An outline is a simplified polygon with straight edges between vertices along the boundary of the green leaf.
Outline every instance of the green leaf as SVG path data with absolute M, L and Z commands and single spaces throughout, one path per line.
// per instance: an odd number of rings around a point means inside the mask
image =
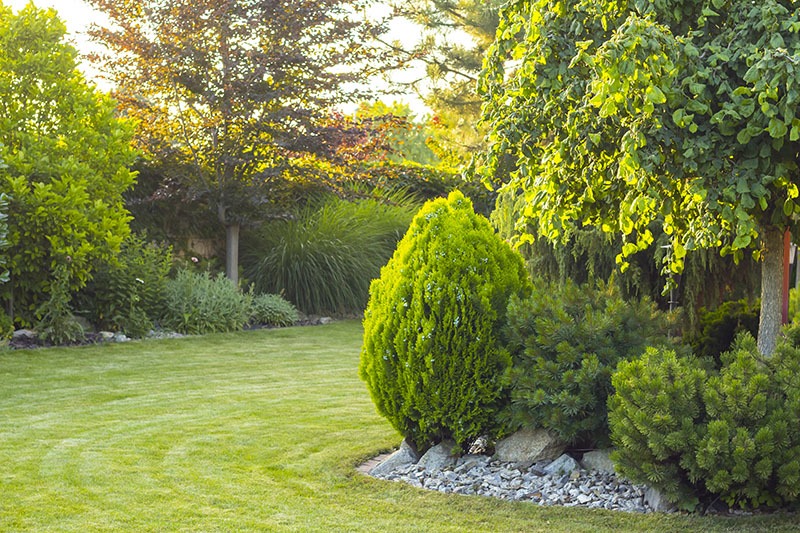
M 770 46 L 773 48 L 784 48 L 785 44 L 784 40 L 780 33 L 774 33 L 770 39 Z
M 647 88 L 645 93 L 646 99 L 654 104 L 661 104 L 666 102 L 666 97 L 662 90 L 657 86 L 653 85 L 648 87 Z
M 752 240 L 749 234 L 743 235 L 737 235 L 732 245 L 733 249 L 741 249 L 745 248 L 749 246 Z
M 781 120 L 777 118 L 772 118 L 769 123 L 768 130 L 771 137 L 775 138 L 779 138 L 785 136 L 787 132 L 787 127 L 785 123 Z
M 783 207 L 783 212 L 787 217 L 792 215 L 794 211 L 795 207 L 793 200 L 789 198 L 784 202 Z
M 751 135 L 748 129 L 746 128 L 741 130 L 740 130 L 738 134 L 737 135 L 737 141 L 741 144 L 747 144 L 749 143 L 751 139 Z

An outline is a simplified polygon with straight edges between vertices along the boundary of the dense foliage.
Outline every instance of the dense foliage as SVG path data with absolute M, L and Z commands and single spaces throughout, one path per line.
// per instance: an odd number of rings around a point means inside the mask
M 281 180 L 297 153 L 324 153 L 327 147 L 318 122 L 333 105 L 362 99 L 364 66 L 375 58 L 368 44 L 382 28 L 362 15 L 371 0 L 299 0 L 289 3 L 278 0 L 174 0 L 166 3 L 158 0 L 88 0 L 89 4 L 108 16 L 107 27 L 95 27 L 91 34 L 107 48 L 107 53 L 97 55 L 100 65 L 114 80 L 126 114 L 142 119 L 137 138 L 143 149 L 157 159 L 170 159 L 190 171 L 170 176 L 189 197 L 198 198 L 226 230 L 226 272 L 231 279 L 238 277 L 238 235 L 243 222 L 260 218 L 274 207 L 270 193 L 273 182 Z
M 273 294 L 261 294 L 253 297 L 252 303 L 250 323 L 252 324 L 268 326 L 290 326 L 296 324 L 299 320 L 299 314 L 296 308 L 289 302 L 279 295 Z
M 511 186 L 525 191 L 526 208 L 523 214 L 548 240 L 567 238 L 573 229 L 589 223 L 607 232 L 624 234 L 619 261 L 653 243 L 652 223 L 658 225 L 669 237 L 672 253 L 665 257 L 665 269 L 680 273 L 687 250 L 712 248 L 741 257 L 748 248 L 763 260 L 759 347 L 765 355 L 771 353 L 779 333 L 783 230 L 797 227 L 794 211 L 799 210 L 796 155 L 800 142 L 800 119 L 794 115 L 800 99 L 796 79 L 796 56 L 800 48 L 800 10 L 789 0 L 673 1 L 617 0 L 514 0 L 502 10 L 495 44 L 489 53 L 479 89 L 485 97 L 485 119 L 491 126 L 487 176 L 512 159 Z
M 90 279 L 93 265 L 113 258 L 128 233 L 128 215 L 123 206 L 122 194 L 135 180 L 128 168 L 134 156 L 130 143 L 132 128 L 129 122 L 116 117 L 114 102 L 91 87 L 77 68 L 77 51 L 65 41 L 66 28 L 53 11 L 38 10 L 31 4 L 14 14 L 0 3 L 0 157 L 5 165 L 0 171 L 0 192 L 9 194 L 8 226 L 10 282 L 0 288 L 3 300 L 11 306 L 18 322 L 34 323 L 37 309 L 51 297 L 51 286 L 64 283 L 68 294 L 80 288 Z M 58 268 L 63 278 L 56 280 L 54 274 Z
M 800 349 L 789 340 L 782 340 L 771 358 L 765 359 L 760 353 L 752 336 L 746 332 L 739 335 L 730 351 L 722 356 L 722 368 L 717 373 L 709 364 L 694 358 L 679 358 L 673 352 L 650 349 L 642 359 L 621 363 L 611 380 L 616 391 L 609 401 L 609 419 L 612 439 L 616 445 L 615 459 L 619 472 L 635 481 L 651 484 L 684 508 L 692 509 L 699 503 L 709 504 L 715 496 L 730 504 L 744 507 L 775 506 L 797 502 L 800 495 L 800 438 L 794 429 L 800 422 Z M 797 339 L 796 332 L 788 338 Z
M 164 292 L 165 308 L 161 321 L 163 327 L 180 333 L 197 334 L 237 331 L 243 329 L 251 317 L 252 305 L 252 295 L 241 292 L 231 281 L 221 274 L 213 277 L 207 272 L 195 272 L 185 269 L 179 271 L 175 277 L 166 282 Z
M 380 269 L 389 259 L 402 235 L 408 228 L 417 204 L 410 198 L 402 194 L 394 194 L 387 197 L 352 201 L 330 198 L 320 204 L 311 204 L 290 220 L 277 220 L 266 224 L 244 241 L 242 261 L 245 277 L 254 283 L 256 291 L 281 294 L 307 314 L 361 314 L 367 302 L 370 282 L 380 274 Z
M 366 383 L 378 410 L 402 434 L 421 449 L 450 437 L 460 446 L 483 434 L 497 430 L 496 413 L 506 400 L 502 377 L 512 361 L 499 335 L 510 296 L 528 291 L 528 281 L 521 258 L 494 234 L 488 221 L 474 212 L 471 202 L 457 191 L 447 198 L 428 202 L 417 214 L 390 261 L 370 287 L 370 297 L 364 319 L 364 341 L 359 372 Z
M 146 334 L 152 327 L 165 308 L 165 288 L 172 266 L 172 254 L 170 248 L 146 241 L 142 236 L 132 235 L 123 244 L 119 255 L 111 262 L 102 264 L 97 268 L 92 280 L 75 296 L 75 305 L 82 315 L 100 330 L 120 331 L 131 337 L 140 337 Z
M 729 350 L 738 333 L 742 331 L 747 331 L 755 336 L 757 332 L 759 319 L 759 307 L 758 302 L 752 303 L 745 300 L 739 300 L 724 303 L 716 309 L 711 310 L 701 309 L 699 316 L 699 322 L 696 335 L 687 335 L 687 341 L 692 347 L 693 352 L 699 356 L 705 356 L 712 357 L 718 360 L 721 354 Z
M 613 286 L 579 286 L 568 282 L 561 287 L 537 282 L 529 299 L 512 298 L 508 313 L 509 337 L 513 360 L 510 376 L 511 402 L 503 417 L 513 430 L 521 426 L 548 428 L 566 442 L 593 446 L 608 444 L 606 402 L 611 391 L 611 375 L 619 361 L 637 358 L 649 344 L 666 344 L 667 318 L 647 299 L 625 302 Z

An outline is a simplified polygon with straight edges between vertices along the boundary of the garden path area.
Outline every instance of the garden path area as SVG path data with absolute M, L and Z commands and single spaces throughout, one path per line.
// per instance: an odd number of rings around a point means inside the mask
M 300 327 L 84 347 L 0 352 L 0 531 L 660 531 L 796 531 L 795 517 L 765 516 L 734 518 L 635 514 L 535 506 L 486 498 L 440 494 L 371 478 L 356 471 L 356 466 L 399 443 L 400 438 L 376 412 L 357 371 L 362 332 L 358 321 L 346 321 L 318 327 Z

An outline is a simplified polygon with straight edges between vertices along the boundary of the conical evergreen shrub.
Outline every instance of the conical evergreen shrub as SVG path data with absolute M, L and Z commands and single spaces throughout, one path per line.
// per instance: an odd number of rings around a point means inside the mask
M 416 216 L 389 263 L 382 269 L 380 278 L 372 282 L 364 322 L 364 343 L 361 355 L 360 375 L 365 381 L 378 410 L 405 437 L 422 450 L 445 439 L 453 439 L 460 447 L 475 437 L 495 431 L 497 411 L 508 401 L 502 378 L 512 360 L 499 335 L 511 294 L 525 294 L 530 290 L 522 258 L 496 235 L 486 219 L 474 213 L 472 203 L 458 191 L 446 198 L 428 202 Z

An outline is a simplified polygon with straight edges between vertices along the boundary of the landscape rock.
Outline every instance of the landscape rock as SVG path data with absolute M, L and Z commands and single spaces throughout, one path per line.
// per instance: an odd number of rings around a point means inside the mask
M 37 335 L 35 331 L 28 329 L 20 329 L 13 332 L 12 337 L 14 339 L 18 339 L 22 338 L 27 339 L 36 339 Z
M 615 473 L 615 467 L 613 462 L 610 457 L 611 449 L 604 449 L 602 450 L 595 450 L 584 453 L 581 463 L 582 467 L 587 470 L 609 473 Z
M 446 467 L 452 467 L 457 463 L 457 457 L 451 453 L 456 446 L 453 441 L 446 440 L 431 448 L 419 459 L 417 466 L 428 471 L 440 470 Z
M 551 461 L 563 453 L 566 446 L 555 435 L 544 429 L 522 429 L 497 443 L 495 447 L 495 456 L 499 461 L 519 463 L 533 463 L 541 461 Z
M 548 475 L 563 475 L 572 473 L 580 470 L 580 464 L 568 454 L 563 454 L 543 469 Z
M 675 505 L 666 498 L 658 489 L 648 486 L 644 493 L 644 501 L 656 512 L 672 512 L 676 510 Z
M 111 341 L 113 340 L 115 335 L 113 332 L 107 331 L 100 331 L 98 334 L 101 340 L 104 341 Z
M 370 470 L 369 474 L 373 476 L 378 477 L 388 474 L 406 465 L 414 464 L 419 460 L 419 456 L 415 450 L 405 440 L 401 443 L 400 448 L 383 461 Z
M 401 482 L 420 488 L 448 493 L 486 496 L 541 505 L 581 506 L 587 508 L 598 508 L 628 512 L 646 513 L 652 510 L 646 502 L 644 496 L 645 486 L 637 485 L 614 474 L 594 471 L 574 470 L 570 475 L 546 474 L 543 469 L 549 465 L 541 463 L 526 467 L 519 464 L 492 460 L 489 456 L 465 455 L 457 460 L 455 466 L 446 466 L 442 468 L 427 469 L 419 464 L 408 464 L 377 476 L 374 469 L 369 474 L 382 479 Z

